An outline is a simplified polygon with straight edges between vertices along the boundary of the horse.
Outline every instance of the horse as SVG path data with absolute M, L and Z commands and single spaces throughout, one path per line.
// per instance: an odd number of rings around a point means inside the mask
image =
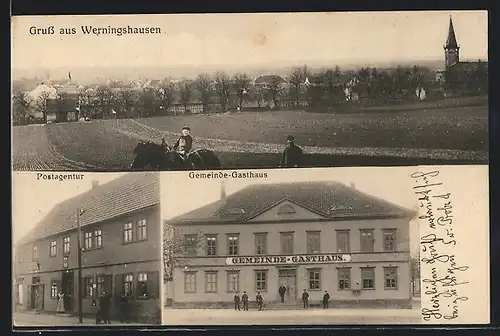
M 181 155 L 170 147 L 163 139 L 161 145 L 148 141 L 149 142 L 140 141 L 134 149 L 135 158 L 131 166 L 132 170 L 184 170 L 207 169 L 219 169 L 223 166 L 215 153 L 209 150 L 203 148 L 194 150 L 187 154 L 185 160 L 183 160 Z

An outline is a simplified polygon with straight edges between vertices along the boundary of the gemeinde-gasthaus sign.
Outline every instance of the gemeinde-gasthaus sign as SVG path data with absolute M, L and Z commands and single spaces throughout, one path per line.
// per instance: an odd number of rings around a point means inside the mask
M 303 255 L 281 256 L 268 256 L 232 257 L 226 258 L 226 265 L 267 265 L 272 264 L 276 265 L 287 264 L 317 264 L 340 263 L 351 262 L 351 255 L 347 254 L 322 254 L 320 255 Z

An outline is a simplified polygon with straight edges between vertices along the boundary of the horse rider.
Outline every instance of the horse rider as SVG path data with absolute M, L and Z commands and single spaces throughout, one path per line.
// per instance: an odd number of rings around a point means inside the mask
M 290 168 L 294 167 L 298 167 L 302 164 L 303 156 L 303 152 L 301 148 L 295 144 L 295 139 L 293 135 L 288 135 L 286 139 L 287 145 L 283 153 L 281 158 L 280 167 Z

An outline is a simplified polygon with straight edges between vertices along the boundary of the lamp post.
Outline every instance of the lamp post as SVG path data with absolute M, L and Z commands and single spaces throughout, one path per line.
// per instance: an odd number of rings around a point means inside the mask
M 83 294 L 82 273 L 82 247 L 81 236 L 80 217 L 85 211 L 79 208 L 77 210 L 77 237 L 78 253 L 77 257 L 78 271 L 78 307 L 79 323 L 83 323 L 83 319 L 82 298 Z

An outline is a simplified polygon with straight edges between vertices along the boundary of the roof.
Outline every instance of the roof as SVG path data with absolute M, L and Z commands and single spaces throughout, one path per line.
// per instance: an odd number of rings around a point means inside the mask
M 367 194 L 338 182 L 295 182 L 291 183 L 251 185 L 227 197 L 225 201 L 220 200 L 167 221 L 169 225 L 205 223 L 231 223 L 249 220 L 284 201 L 288 200 L 299 205 L 328 219 L 343 218 L 371 218 L 378 217 L 383 218 L 392 217 L 399 218 L 412 217 L 414 212 Z
M 97 186 L 86 192 L 75 197 L 62 202 L 58 204 L 37 224 L 19 244 L 19 245 L 77 228 L 76 219 L 76 213 L 78 208 L 85 211 L 80 217 L 80 225 L 83 227 L 90 224 L 97 223 L 159 204 L 160 200 L 160 193 L 159 189 L 160 185 L 158 173 L 128 173 L 107 183 Z
M 445 44 L 445 48 L 448 49 L 458 49 L 458 47 L 459 47 L 457 42 L 455 33 L 451 16 L 450 15 L 448 34 L 447 39 Z
M 477 62 L 472 61 L 462 62 L 463 61 L 455 63 L 449 67 L 451 69 L 456 71 L 469 72 L 475 71 L 479 68 L 477 67 L 482 65 L 487 71 L 488 67 L 488 62 L 486 61 L 475 61 Z
M 255 85 L 261 85 L 270 84 L 274 82 L 272 81 L 276 81 L 280 84 L 286 83 L 286 82 L 281 76 L 275 75 L 262 75 L 258 77 L 257 77 L 254 82 Z

